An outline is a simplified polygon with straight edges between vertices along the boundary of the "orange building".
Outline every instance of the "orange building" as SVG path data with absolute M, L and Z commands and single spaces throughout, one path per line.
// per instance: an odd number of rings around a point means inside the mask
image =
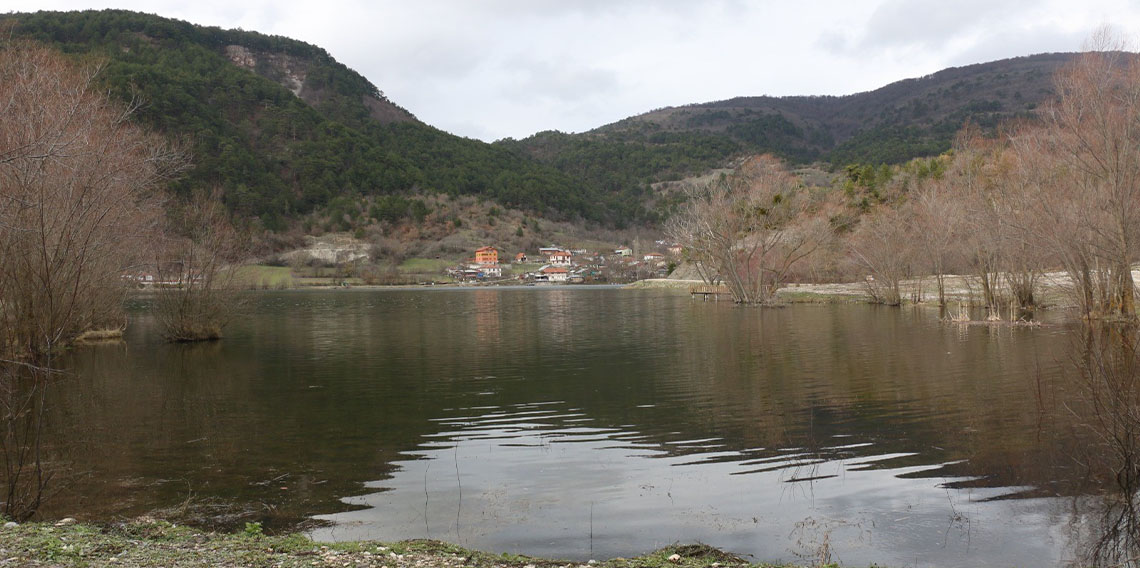
M 476 264 L 485 265 L 496 265 L 499 263 L 498 256 L 498 252 L 496 248 L 489 246 L 479 248 L 475 252 L 475 260 Z

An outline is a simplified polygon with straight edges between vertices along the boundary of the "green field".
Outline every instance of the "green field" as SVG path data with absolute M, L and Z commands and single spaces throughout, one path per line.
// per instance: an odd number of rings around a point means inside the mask
M 542 267 L 543 263 L 518 263 L 511 266 L 509 273 L 513 275 L 518 275 L 535 271 Z M 508 274 L 505 270 L 504 275 Z
M 398 270 L 403 273 L 416 274 L 427 274 L 439 276 L 449 267 L 457 264 L 455 260 L 442 259 L 412 258 L 404 261 L 399 265 Z
M 293 288 L 298 284 L 289 267 L 280 267 L 260 265 L 247 265 L 237 268 L 234 276 L 236 285 L 243 288 L 260 289 L 282 289 Z

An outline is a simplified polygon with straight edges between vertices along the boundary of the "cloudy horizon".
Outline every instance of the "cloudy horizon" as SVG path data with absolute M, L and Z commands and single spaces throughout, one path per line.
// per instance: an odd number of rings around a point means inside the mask
M 556 1 L 552 0 L 426 0 L 419 3 L 351 1 L 321 3 L 259 0 L 238 3 L 207 0 L 195 3 L 135 0 L 0 0 L 0 12 L 118 8 L 153 13 L 202 25 L 242 29 L 301 40 L 327 50 L 334 58 L 365 76 L 393 101 L 429 124 L 461 136 L 491 141 L 507 137 L 522 138 L 544 130 L 581 132 L 655 109 L 747 96 L 844 95 L 873 90 L 899 80 L 927 75 L 948 68 L 1038 53 L 1079 51 L 1087 36 L 1106 23 L 1126 37 L 1140 30 L 1140 3 L 1127 0 L 1091 0 L 1079 9 L 1059 0 L 1002 2 L 967 0 L 955 3 L 901 0 L 804 2 L 794 6 L 765 1 L 609 0 Z

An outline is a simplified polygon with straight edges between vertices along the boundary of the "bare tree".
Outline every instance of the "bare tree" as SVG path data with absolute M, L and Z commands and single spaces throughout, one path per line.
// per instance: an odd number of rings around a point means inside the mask
M 1137 232 L 1140 228 L 1140 61 L 1124 52 L 1126 43 L 1102 29 L 1093 38 L 1087 51 L 1056 74 L 1057 101 L 1045 106 L 1041 115 L 1045 125 L 1036 135 L 1031 148 L 1044 152 L 1057 164 L 1045 205 L 1053 215 L 1064 214 L 1068 216 L 1063 225 L 1072 232 L 1065 239 L 1079 239 L 1068 246 L 1067 270 L 1082 289 L 1084 307 L 1089 316 L 1136 321 L 1135 290 L 1131 267 L 1137 253 Z M 1098 295 L 1100 283 L 1106 286 Z
M 122 271 L 137 261 L 147 235 L 152 234 L 161 215 L 158 185 L 184 163 L 179 153 L 155 136 L 149 135 L 128 121 L 132 109 L 114 103 L 94 89 L 93 81 L 99 69 L 78 69 L 48 49 L 16 44 L 0 49 L 0 242 L 0 316 L 13 332 L 7 349 L 22 355 L 41 356 L 94 325 L 121 325 Z
M 3 461 L 4 515 L 21 521 L 31 517 L 40 506 L 53 473 L 45 466 L 41 439 L 45 397 L 57 348 L 92 326 L 122 326 L 123 271 L 138 261 L 161 216 L 159 185 L 185 163 L 181 155 L 162 140 L 129 123 L 132 108 L 112 102 L 93 87 L 99 69 L 73 67 L 56 52 L 32 44 L 10 43 L 0 45 L 0 428 L 0 451 Z
M 916 189 L 907 203 L 909 214 L 904 216 L 910 225 L 909 236 L 918 250 L 915 261 L 918 266 L 923 266 L 935 278 L 939 306 L 946 306 L 946 277 L 949 267 L 955 263 L 961 252 L 960 241 L 963 235 L 963 216 L 962 203 L 952 198 L 942 181 L 938 180 Z
M 162 284 L 158 291 L 155 307 L 156 316 L 165 336 L 172 341 L 195 341 L 217 339 L 222 336 L 222 328 L 234 314 L 238 304 L 237 289 L 235 285 L 236 266 L 245 253 L 242 239 L 230 223 L 221 201 L 219 191 L 211 195 L 199 194 L 191 202 L 180 208 L 170 230 L 172 234 L 156 263 Z
M 831 233 L 826 223 L 810 217 L 811 199 L 804 187 L 776 158 L 765 155 L 749 159 L 730 174 L 723 175 L 709 184 L 688 186 L 685 190 L 687 201 L 679 213 L 670 220 L 667 231 L 673 240 L 683 245 L 707 283 L 724 282 L 737 303 L 757 304 L 771 301 L 786 276 L 795 265 L 825 244 Z
M 963 246 L 967 263 L 973 272 L 974 280 L 980 288 L 983 304 L 993 317 L 1003 302 L 1000 298 L 1003 271 L 1005 267 L 1004 248 L 1008 238 L 1007 221 L 1003 215 L 1003 203 L 995 197 L 994 188 L 998 175 L 1000 147 L 997 142 L 983 138 L 968 124 L 955 140 L 955 158 L 944 178 L 964 207 L 963 230 L 959 243 Z
M 896 306 L 901 304 L 902 298 L 900 283 L 903 279 L 911 276 L 912 263 L 916 252 L 916 241 L 911 224 L 906 222 L 906 213 L 896 208 L 880 207 L 864 218 L 849 239 L 850 254 L 866 276 L 865 281 L 868 292 L 873 302 Z

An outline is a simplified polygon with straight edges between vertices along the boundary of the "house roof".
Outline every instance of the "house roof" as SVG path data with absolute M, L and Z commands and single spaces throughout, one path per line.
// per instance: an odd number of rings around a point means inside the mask
M 541 272 L 546 274 L 559 273 L 566 273 L 569 271 L 563 267 L 546 267 L 541 270 Z
M 492 246 L 486 246 L 476 249 L 476 253 L 489 251 L 493 251 L 497 252 L 496 248 Z

